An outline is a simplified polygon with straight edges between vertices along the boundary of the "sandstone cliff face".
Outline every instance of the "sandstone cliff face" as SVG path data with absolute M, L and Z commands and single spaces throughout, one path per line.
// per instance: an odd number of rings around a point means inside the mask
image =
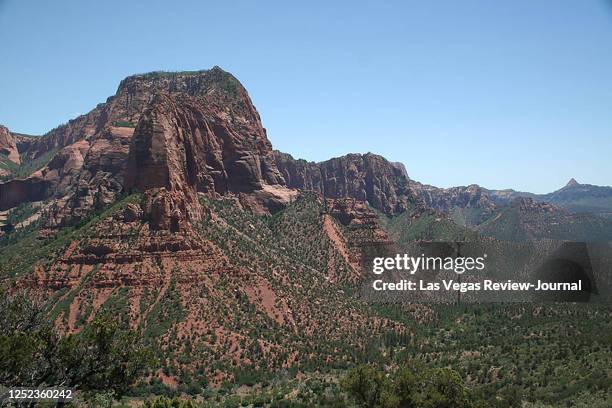
M 182 94 L 157 93 L 141 116 L 132 139 L 124 183 L 125 191 L 146 191 L 154 189 L 164 189 L 165 193 L 154 193 L 155 198 L 145 195 L 145 216 L 156 228 L 168 229 L 167 219 L 173 225 L 171 229 L 179 228 L 181 223 L 199 219 L 200 208 L 197 197 L 198 191 L 210 195 L 232 193 L 247 193 L 262 190 L 266 184 L 278 185 L 282 180 L 270 156 L 271 148 L 258 118 L 250 108 L 242 112 L 243 116 L 237 116 L 214 105 L 209 105 L 194 97 Z M 146 208 L 160 208 L 156 213 L 152 213 Z
M 15 139 L 6 127 L 0 125 L 0 155 L 4 155 L 9 160 L 16 164 L 20 164 L 20 156 L 17 148 L 17 144 Z
M 263 184 L 279 184 L 282 180 L 275 168 L 274 164 L 266 155 L 268 142 L 263 133 L 239 132 L 219 112 L 211 111 L 192 98 L 183 96 L 174 98 L 167 94 L 157 94 L 139 122 L 132 140 L 125 182 L 126 188 L 143 190 L 156 187 L 171 187 L 175 189 L 186 184 L 206 193 L 249 192 L 262 189 Z
M 0 207 L 0 211 L 15 207 L 22 203 L 27 202 L 40 201 L 47 198 L 51 185 L 43 179 L 37 178 L 32 178 L 27 180 L 13 180 L 0 184 L 0 202 L 3 204 Z
M 276 169 L 271 146 L 258 114 L 245 89 L 234 77 L 216 66 L 208 71 L 175 74 L 155 73 L 130 77 L 123 81 L 113 102 L 124 108 L 122 115 L 126 120 L 136 123 L 145 111 L 148 115 L 152 111 L 174 117 L 170 120 L 175 128 L 179 143 L 186 143 L 187 155 L 194 167 L 189 177 L 197 184 L 199 191 L 224 193 L 229 192 L 251 191 L 261 189 L 263 184 L 282 184 L 282 179 Z M 145 119 L 141 132 L 150 130 L 150 118 Z M 157 97 L 161 93 L 166 97 Z
M 318 163 L 309 162 L 294 159 L 290 155 L 275 151 L 276 165 L 289 187 L 318 192 L 327 198 L 352 198 L 369 203 L 373 207 L 387 214 L 399 213 L 407 210 L 413 206 L 420 206 L 421 202 L 409 187 L 409 181 L 403 168 L 389 162 L 380 156 L 369 153 L 364 155 L 358 154 L 352 154 Z

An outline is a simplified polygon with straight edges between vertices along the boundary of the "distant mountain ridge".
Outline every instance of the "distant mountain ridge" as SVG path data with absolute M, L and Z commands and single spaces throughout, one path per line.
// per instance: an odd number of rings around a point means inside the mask
M 545 194 L 537 194 L 512 190 L 486 190 L 493 199 L 498 203 L 508 203 L 513 199 L 519 197 L 527 197 L 532 198 L 537 201 L 551 203 L 563 208 L 572 213 L 581 213 L 588 212 L 603 215 L 608 215 L 612 214 L 612 187 L 578 183 L 574 178 L 571 178 L 565 186 L 553 192 Z
M 580 184 L 573 177 L 564 187 L 554 192 L 540 195 L 512 190 L 491 190 L 475 185 L 446 188 L 438 188 L 411 180 L 410 185 L 417 195 L 429 207 L 443 212 L 451 217 L 456 223 L 474 229 L 483 234 L 506 240 L 522 240 L 548 238 L 567 240 L 612 240 L 612 187 L 608 187 Z

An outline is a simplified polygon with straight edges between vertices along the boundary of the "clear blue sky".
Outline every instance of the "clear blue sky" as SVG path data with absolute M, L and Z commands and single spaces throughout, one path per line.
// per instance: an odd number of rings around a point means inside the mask
M 40 134 L 90 109 L 114 93 L 120 80 L 128 75 L 154 70 L 195 70 L 218 65 L 234 74 L 248 89 L 275 148 L 315 162 L 350 152 L 375 152 L 405 164 L 412 179 L 444 187 L 477 183 L 490 188 L 512 188 L 542 193 L 557 189 L 571 177 L 585 183 L 612 185 L 612 7 L 610 2 L 593 0 L 517 1 L 275 1 L 54 1 L 0 0 L 0 122 L 17 132 Z

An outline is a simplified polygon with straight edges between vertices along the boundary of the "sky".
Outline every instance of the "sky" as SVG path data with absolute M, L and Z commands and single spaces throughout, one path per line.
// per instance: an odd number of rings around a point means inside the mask
M 181 1 L 0 0 L 0 123 L 19 133 L 41 134 L 89 110 L 115 92 L 121 79 L 129 75 L 157 70 L 173 71 L 206 69 L 217 65 L 234 74 L 248 90 L 275 148 L 306 160 L 319 161 L 353 152 L 373 152 L 405 164 L 410 177 L 421 182 L 446 187 L 476 183 L 489 188 L 507 188 L 542 193 L 560 189 L 571 177 L 582 183 L 612 185 L 612 2 L 602 0 L 424 1 Z

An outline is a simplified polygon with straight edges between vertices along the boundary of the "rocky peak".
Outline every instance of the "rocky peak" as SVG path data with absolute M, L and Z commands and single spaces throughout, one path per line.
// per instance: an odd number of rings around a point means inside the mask
M 259 116 L 252 104 L 246 90 L 234 76 L 216 66 L 209 70 L 174 72 L 166 72 L 160 71 L 130 76 L 122 80 L 115 95 L 108 99 L 107 103 L 114 103 L 118 105 L 118 110 L 125 120 L 135 124 L 138 120 L 143 110 L 156 93 L 181 94 L 200 99 L 202 103 L 228 113 L 240 114 L 245 119 L 251 121 L 259 121 Z
M 402 162 L 391 162 L 391 165 L 400 170 L 400 171 L 407 180 L 409 178 L 408 173 L 405 166 Z
M 565 188 L 567 188 L 576 187 L 580 185 L 574 178 L 571 178 L 565 186 Z
M 53 150 L 58 150 L 81 139 L 93 139 L 105 137 L 115 128 L 133 129 L 156 93 L 181 94 L 199 98 L 201 103 L 224 113 L 230 119 L 236 122 L 260 123 L 259 115 L 253 106 L 247 92 L 236 78 L 216 66 L 209 70 L 182 72 L 154 72 L 129 76 L 121 81 L 116 93 L 87 113 L 53 129 L 28 148 L 28 155 L 35 158 Z M 262 126 L 259 132 L 266 133 Z

